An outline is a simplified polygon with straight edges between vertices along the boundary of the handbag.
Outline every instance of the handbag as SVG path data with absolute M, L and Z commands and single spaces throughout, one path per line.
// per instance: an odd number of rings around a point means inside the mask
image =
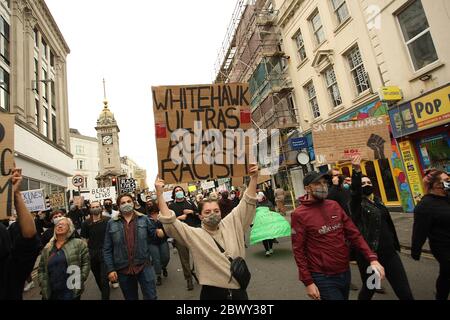
M 250 281 L 251 277 L 251 274 L 245 261 L 242 257 L 237 257 L 233 259 L 229 257 L 227 257 L 230 262 L 230 268 L 231 276 L 229 281 L 230 283 L 233 277 L 236 279 L 240 286 L 242 290 L 246 290 Z M 225 253 L 225 251 L 219 243 L 213 238 L 214 241 L 221 252 L 221 253 Z

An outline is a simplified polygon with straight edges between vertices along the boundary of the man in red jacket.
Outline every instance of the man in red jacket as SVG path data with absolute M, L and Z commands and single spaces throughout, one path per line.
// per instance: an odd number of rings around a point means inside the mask
M 307 195 L 300 198 L 300 205 L 294 212 L 292 216 L 292 245 L 295 258 L 299 271 L 299 278 L 305 284 L 308 296 L 316 300 L 348 300 L 351 276 L 349 265 L 349 249 L 346 240 L 354 247 L 361 252 L 370 263 L 372 268 L 382 280 L 384 276 L 384 268 L 378 263 L 376 254 L 372 252 L 357 228 L 338 203 L 332 200 L 326 200 L 328 193 L 326 174 L 320 174 L 316 172 L 310 172 L 305 177 L 303 181 Z

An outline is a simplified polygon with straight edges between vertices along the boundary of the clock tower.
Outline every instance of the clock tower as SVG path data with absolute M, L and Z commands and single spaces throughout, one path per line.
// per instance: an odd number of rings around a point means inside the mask
M 105 98 L 103 109 L 98 119 L 96 128 L 98 141 L 99 155 L 100 160 L 99 167 L 99 174 L 96 179 L 97 179 L 99 187 L 108 187 L 112 186 L 112 179 L 117 178 L 122 176 L 120 160 L 119 137 L 118 133 L 120 132 L 119 128 L 113 114 L 109 109 L 107 100 Z

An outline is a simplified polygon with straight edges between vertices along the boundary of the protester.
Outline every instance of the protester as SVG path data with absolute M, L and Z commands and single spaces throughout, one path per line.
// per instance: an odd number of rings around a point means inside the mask
M 54 235 L 54 228 L 57 223 L 60 219 L 64 217 L 64 215 L 62 211 L 58 210 L 51 213 L 50 216 L 51 223 L 48 229 L 44 231 L 44 232 L 41 237 L 42 247 L 45 247 Z
M 348 300 L 350 287 L 349 247 L 346 243 L 347 239 L 356 249 L 362 252 L 372 267 L 383 279 L 384 275 L 383 267 L 378 263 L 376 254 L 372 252 L 354 224 L 337 202 L 327 199 L 328 191 L 326 176 L 313 171 L 308 173 L 303 180 L 307 195 L 300 198 L 301 204 L 292 215 L 292 244 L 294 255 L 299 271 L 299 278 L 305 284 L 307 293 L 310 298 L 317 300 Z
M 286 216 L 286 208 L 284 204 L 285 200 L 285 191 L 278 185 L 276 185 L 276 189 L 274 193 L 276 206 L 277 208 L 276 207 L 277 212 L 278 212 L 284 216 L 285 214 Z
M 228 191 L 223 191 L 221 194 L 221 199 L 218 201 L 222 216 L 222 219 L 226 217 L 232 210 L 234 208 L 233 201 L 229 199 L 229 195 Z
M 344 176 L 344 180 L 343 185 L 344 190 L 346 190 L 350 191 L 351 187 L 351 179 L 353 178 L 346 176 Z
M 271 203 L 275 203 L 275 196 L 274 191 L 269 183 L 264 183 L 264 191 L 263 191 L 266 197 Z
M 428 237 L 431 252 L 438 262 L 440 267 L 439 274 L 436 283 L 436 300 L 448 300 L 450 289 L 450 182 L 449 175 L 441 170 L 431 169 L 425 172 L 424 184 L 426 193 L 414 210 L 414 223 L 413 227 L 411 257 L 416 260 L 420 260 L 421 252 L 423 245 Z
M 20 188 L 22 181 L 22 176 L 21 169 L 15 168 L 11 172 L 11 178 L 15 210 L 18 217 L 16 232 L 9 232 L 3 224 L 0 224 L 0 301 L 5 300 L 22 300 L 22 296 L 26 279 L 31 274 L 40 249 L 40 243 L 33 217 L 26 207 L 20 192 Z
M 227 216 L 222 220 L 219 206 L 217 202 L 209 199 L 202 202 L 200 206 L 200 217 L 202 221 L 202 228 L 191 227 L 177 219 L 175 212 L 169 209 L 163 199 L 164 181 L 157 178 L 155 185 L 157 191 L 161 213 L 158 219 L 163 223 L 166 233 L 177 240 L 186 244 L 192 253 L 195 264 L 198 271 L 199 281 L 202 286 L 200 300 L 248 300 L 246 288 L 242 288 L 235 278 L 231 275 L 229 258 L 245 257 L 244 236 L 255 216 L 256 202 L 256 187 L 258 176 L 258 165 L 251 165 L 248 171 L 251 177 L 248 188 L 239 205 Z
M 41 288 L 41 293 L 43 300 L 80 300 L 84 289 L 84 284 L 88 277 L 90 270 L 89 253 L 86 243 L 82 240 L 74 237 L 75 227 L 71 220 L 67 218 L 62 218 L 57 222 L 54 232 L 54 236 L 44 248 L 41 255 L 38 272 L 38 281 Z M 74 283 L 68 281 L 70 276 L 75 273 L 77 276 Z
M 233 208 L 237 206 L 238 205 L 240 201 L 237 191 L 233 190 L 230 193 L 230 199 L 233 203 Z
M 361 156 L 355 156 L 352 160 L 353 169 L 351 189 L 352 190 L 351 203 L 352 218 L 355 224 L 359 229 L 369 246 L 377 255 L 380 262 L 385 268 L 386 277 L 397 296 L 400 300 L 414 300 L 405 270 L 398 254 L 400 251 L 400 245 L 393 221 L 388 210 L 381 201 L 373 193 L 374 188 L 370 179 L 366 176 L 362 175 L 360 166 L 361 162 Z M 358 296 L 358 300 L 370 300 L 374 295 L 376 288 L 369 289 L 367 283 L 369 276 L 367 269 L 369 264 L 360 252 L 356 257 L 363 285 Z
M 329 190 L 327 199 L 337 201 L 344 210 L 349 217 L 350 215 L 350 191 L 344 189 L 343 185 L 344 181 L 344 177 L 340 173 L 340 172 L 337 168 L 333 168 L 328 174 L 331 178 L 329 181 L 328 192 Z
M 264 193 L 260 191 L 261 192 L 257 192 L 257 208 L 262 207 L 268 208 L 268 210 L 274 211 L 274 207 L 272 203 L 267 199 L 265 194 Z M 274 238 L 268 238 L 263 241 L 262 240 L 263 246 L 264 245 L 266 257 L 272 256 L 273 252 L 273 248 Z M 255 226 L 252 226 L 252 233 L 253 231 L 253 227 Z
M 121 194 L 116 201 L 120 209 L 120 214 L 108 222 L 105 237 L 105 241 L 103 251 L 108 277 L 111 282 L 119 281 L 120 287 L 126 300 L 138 300 L 138 282 L 140 286 L 144 300 L 157 300 L 155 281 L 155 275 L 152 263 L 150 248 L 150 243 L 156 236 L 156 230 L 148 217 L 134 210 L 134 204 L 133 197 L 129 194 Z
M 103 248 L 107 224 L 110 218 L 102 216 L 103 209 L 99 201 L 93 201 L 90 206 L 90 218 L 82 223 L 81 232 L 81 237 L 86 240 L 89 248 L 90 264 L 92 272 L 94 275 L 97 285 L 101 292 L 102 300 L 109 300 L 110 294 L 109 281 L 106 272 L 106 268 L 103 256 Z
M 173 189 L 172 194 L 173 203 L 169 206 L 170 210 L 174 211 L 176 215 L 177 219 L 192 227 L 199 227 L 201 223 L 198 214 L 198 208 L 193 204 L 186 199 L 186 195 L 184 189 L 178 186 Z M 191 268 L 190 263 L 190 254 L 187 246 L 179 242 L 175 239 L 176 240 L 172 243 L 177 250 L 179 256 L 183 271 L 184 277 L 187 283 L 187 290 L 193 290 L 193 277 Z M 163 199 L 163 195 L 157 194 L 158 199 Z M 160 204 L 161 200 L 159 202 L 160 209 L 161 208 Z
M 78 207 L 79 206 L 73 203 L 70 205 L 70 209 L 68 215 L 68 219 L 69 217 L 72 221 L 75 227 L 75 229 L 77 232 L 81 229 L 81 225 L 83 220 L 83 214 L 84 216 L 82 209 Z
M 158 286 L 162 285 L 162 280 L 161 273 L 164 277 L 168 277 L 167 266 L 170 260 L 170 254 L 169 245 L 167 241 L 168 237 L 165 233 L 162 223 L 158 220 L 159 208 L 156 202 L 152 207 L 149 216 L 150 220 L 153 224 L 156 231 L 156 235 L 157 237 L 151 240 L 150 249 L 153 260 L 154 267 L 157 279 L 156 280 L 156 285 Z

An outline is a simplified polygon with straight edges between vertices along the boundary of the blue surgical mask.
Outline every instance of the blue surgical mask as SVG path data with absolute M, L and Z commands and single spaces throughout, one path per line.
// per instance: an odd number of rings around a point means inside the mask
M 176 192 L 175 195 L 176 199 L 183 199 L 184 197 L 184 192 L 180 191 L 178 192 Z
M 343 188 L 347 190 L 351 189 L 350 188 L 350 185 L 348 184 L 343 184 Z

